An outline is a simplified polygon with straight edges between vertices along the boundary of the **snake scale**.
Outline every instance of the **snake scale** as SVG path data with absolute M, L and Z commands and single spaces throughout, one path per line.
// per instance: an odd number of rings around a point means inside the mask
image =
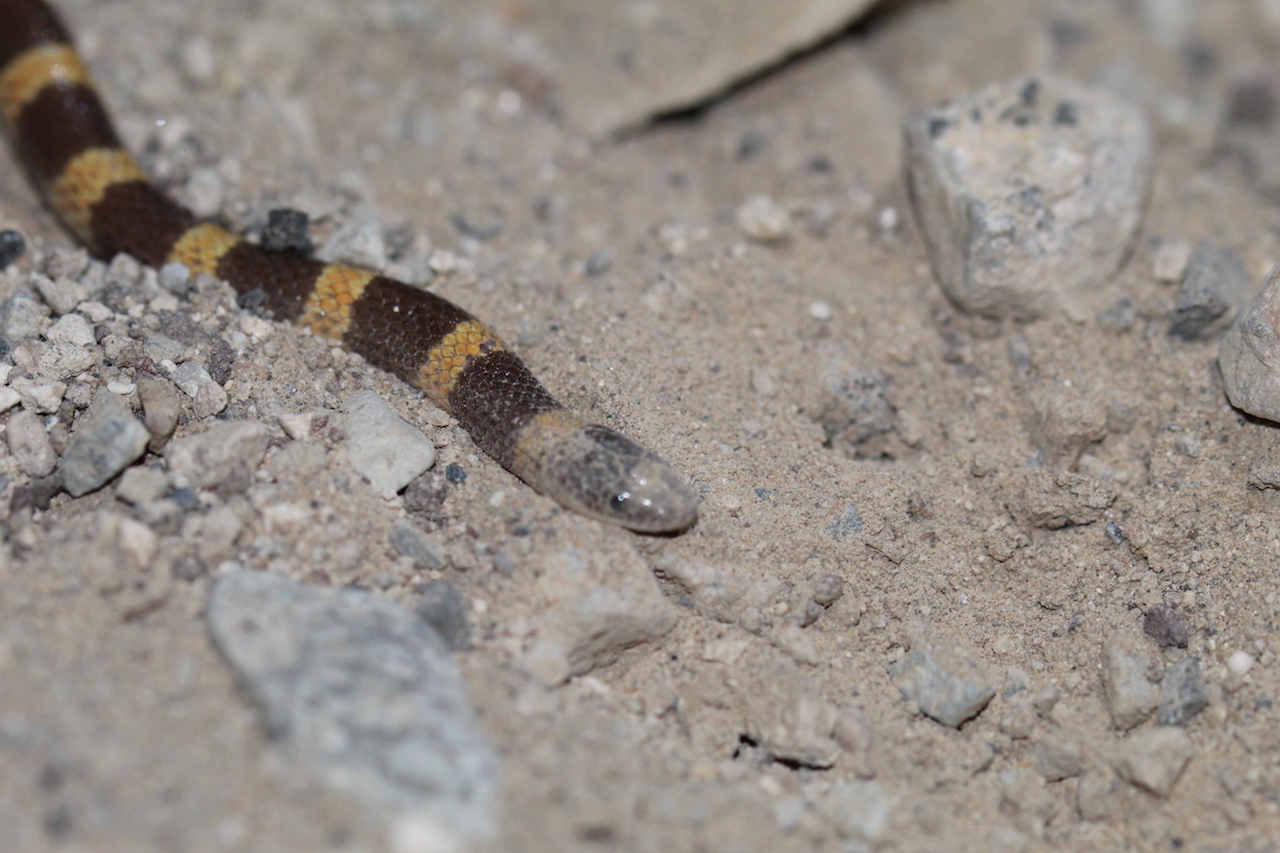
M 588 422 L 557 401 L 489 327 L 441 297 L 366 269 L 320 261 L 301 251 L 269 249 L 196 217 L 151 182 L 133 157 L 123 148 L 65 25 L 43 0 L 0 0 L 0 107 L 16 151 L 32 179 L 72 233 L 98 257 L 108 259 L 123 252 L 154 268 L 176 262 L 185 265 L 193 277 L 204 272 L 226 281 L 240 294 L 257 298 L 275 319 L 289 320 L 337 342 L 425 392 L 429 400 L 452 415 L 484 451 L 527 484 L 577 513 L 642 532 L 680 531 L 695 523 L 698 499 L 689 485 L 659 456 L 610 428 Z

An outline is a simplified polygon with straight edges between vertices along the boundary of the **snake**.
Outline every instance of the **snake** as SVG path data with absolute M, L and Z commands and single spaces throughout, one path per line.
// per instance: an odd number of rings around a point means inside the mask
M 441 296 L 362 267 L 325 262 L 296 247 L 263 245 L 191 213 L 152 181 L 120 141 L 89 72 L 60 16 L 43 0 L 0 0 L 0 109 L 16 154 L 37 188 L 71 234 L 94 255 L 106 261 L 123 252 L 156 269 L 174 263 L 184 265 L 192 278 L 205 273 L 227 282 L 242 299 L 250 299 L 277 320 L 291 321 L 343 346 L 422 391 L 428 400 L 452 416 L 482 450 L 530 487 L 576 513 L 642 533 L 676 533 L 694 525 L 698 511 L 698 495 L 664 458 L 617 431 L 587 420 L 559 402 L 491 328 Z

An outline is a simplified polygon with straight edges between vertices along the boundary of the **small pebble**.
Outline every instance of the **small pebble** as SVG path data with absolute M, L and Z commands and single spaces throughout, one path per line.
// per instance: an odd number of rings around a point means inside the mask
M 824 574 L 814 581 L 812 588 L 812 597 L 815 602 L 825 607 L 831 605 L 843 595 L 845 586 L 844 579 L 838 575 L 832 574 Z
M 1193 247 L 1190 242 L 1179 240 L 1161 241 L 1152 258 L 1152 275 L 1158 281 L 1164 283 L 1171 283 L 1180 282 L 1187 270 Z
M 212 639 L 262 708 L 276 744 L 288 755 L 360 799 L 427 816 L 460 835 L 483 834 L 494 830 L 493 807 L 497 789 L 497 760 L 468 703 L 464 681 L 439 637 L 413 611 L 366 591 L 307 587 L 269 572 L 240 570 L 218 575 L 210 593 L 206 616 Z
M 440 570 L 446 568 L 447 562 L 441 552 L 441 546 L 431 537 L 409 522 L 399 519 L 392 525 L 391 542 L 398 552 L 412 560 L 415 568 L 421 570 Z
M 160 268 L 158 275 L 158 281 L 163 288 L 173 294 L 181 296 L 186 294 L 190 288 L 191 279 L 190 272 L 185 264 L 175 262 L 166 264 Z
M 265 455 L 270 437 L 268 428 L 259 421 L 244 420 L 220 422 L 205 432 L 181 438 L 168 444 L 164 454 L 172 473 L 183 477 L 192 488 L 213 490 L 223 496 L 237 494 L 247 489 L 252 482 L 254 474 Z
M 57 463 L 58 459 L 44 426 L 36 415 L 26 410 L 19 410 L 9 418 L 6 425 L 5 434 L 10 451 L 20 471 L 32 477 L 44 477 L 52 472 Z
M 1186 648 L 1190 639 L 1190 630 L 1185 616 L 1177 610 L 1166 605 L 1160 604 L 1149 608 L 1144 617 L 1144 633 L 1154 641 L 1162 649 L 1175 647 Z
M 922 714 L 944 725 L 958 728 L 966 721 L 978 715 L 995 695 L 995 687 L 970 675 L 962 675 L 942 667 L 931 652 L 916 649 L 890 667 L 890 674 L 904 699 L 914 702 Z
M 293 251 L 309 253 L 314 249 L 309 234 L 309 219 L 307 214 L 301 211 L 285 208 L 277 208 L 269 211 L 267 223 L 262 232 L 261 241 L 262 246 L 272 252 Z
M 755 195 L 743 202 L 736 210 L 735 219 L 738 226 L 749 237 L 762 242 L 780 242 L 789 239 L 792 233 L 792 221 L 790 212 L 767 195 Z
M 1243 677 L 1249 673 L 1255 662 L 1253 657 L 1248 653 L 1242 650 L 1237 650 L 1230 655 L 1227 660 L 1227 667 L 1232 674 L 1238 677 Z
M 146 449 L 149 436 L 143 424 L 136 419 L 117 395 L 106 392 L 98 395 L 83 422 L 79 424 L 63 457 L 60 472 L 64 487 L 73 497 L 79 497 L 104 485 L 142 456 Z
M 811 318 L 818 321 L 828 321 L 832 319 L 834 315 L 834 311 L 828 303 L 820 300 L 816 300 L 809 303 L 808 312 Z
M 1147 677 L 1148 662 L 1144 656 L 1131 649 L 1120 640 L 1113 639 L 1104 642 L 1102 652 L 1102 678 L 1106 703 L 1114 728 L 1124 731 L 1133 728 L 1148 718 L 1155 709 L 1159 698 L 1158 690 Z
M 1157 710 L 1157 720 L 1161 726 L 1184 725 L 1209 706 L 1209 697 L 1203 680 L 1198 657 L 1187 656 L 1167 668 L 1161 682 L 1160 700 Z
M 19 231 L 11 229 L 0 230 L 0 271 L 4 270 L 16 261 L 24 253 L 26 246 L 25 240 Z
M 1112 762 L 1118 776 L 1160 798 L 1168 797 L 1194 753 L 1194 746 L 1184 729 L 1177 727 L 1161 727 L 1136 734 L 1120 745 L 1118 753 Z
M 437 580 L 431 581 L 419 588 L 420 597 L 414 608 L 416 613 L 439 634 L 448 649 L 453 652 L 466 652 L 471 650 L 471 630 L 468 618 L 468 608 L 456 584 L 450 581 Z

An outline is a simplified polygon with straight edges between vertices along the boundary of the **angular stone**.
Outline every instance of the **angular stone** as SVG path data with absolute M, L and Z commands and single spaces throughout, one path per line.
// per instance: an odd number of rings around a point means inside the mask
M 1223 338 L 1219 351 L 1218 362 L 1226 395 L 1231 404 L 1249 414 L 1271 421 L 1280 422 L 1280 265 L 1271 274 L 1248 308 L 1242 312 Z
M 434 464 L 436 456 L 434 445 L 429 438 L 398 415 L 392 407 L 374 392 L 368 391 L 351 395 L 342 403 L 346 412 L 346 448 L 352 467 L 368 481 L 375 492 L 388 500 Z
M 1208 339 L 1224 332 L 1231 324 L 1239 310 L 1246 307 L 1252 294 L 1254 283 L 1237 254 L 1229 249 L 1223 249 L 1200 243 L 1191 254 L 1171 319 L 1170 334 L 1185 340 Z
M 1161 727 L 1137 734 L 1122 744 L 1112 764 L 1119 776 L 1134 785 L 1162 798 L 1169 795 L 1194 753 L 1194 745 L 1184 729 L 1177 727 Z
M 595 138 L 642 125 L 653 115 L 691 107 L 723 89 L 843 29 L 872 5 L 871 0 L 800 0 L 779 4 L 754 4 L 746 15 L 740 0 L 649 0 L 642 6 L 587 1 L 536 0 L 522 6 L 521 25 L 535 31 L 543 54 L 554 58 L 550 82 L 567 125 Z
M 460 834 L 471 835 L 492 831 L 498 763 L 471 710 L 462 678 L 438 635 L 412 611 L 362 590 L 317 590 L 265 572 L 233 571 L 220 576 L 211 593 L 207 616 L 212 638 L 263 708 L 267 728 L 288 753 L 316 770 L 332 784 L 367 800 L 427 815 Z
M 1147 677 L 1149 666 L 1145 656 L 1132 652 L 1126 644 L 1119 640 L 1114 639 L 1104 642 L 1102 652 L 1102 679 L 1107 707 L 1114 728 L 1123 731 L 1133 728 L 1150 716 L 1158 701 L 1158 690 Z
M 165 450 L 165 457 L 172 472 L 185 478 L 191 488 L 213 490 L 225 496 L 243 492 L 252 482 L 255 471 L 265 455 L 269 439 L 269 430 L 259 421 L 236 421 L 220 423 L 203 433 L 182 438 L 170 443 Z
M 834 784 L 826 795 L 815 804 L 817 810 L 833 827 L 839 836 L 875 845 L 887 839 L 892 808 L 892 799 L 887 789 L 877 781 L 853 780 Z
M 674 627 L 678 613 L 662 594 L 648 567 L 633 552 L 619 543 L 584 551 L 572 546 L 543 558 L 538 565 L 538 581 L 531 607 L 540 614 L 538 641 L 523 661 L 525 668 L 547 683 L 554 684 L 614 661 L 627 649 L 659 639 Z
M 963 310 L 991 316 L 1035 317 L 1066 307 L 1088 317 L 1086 297 L 1110 279 L 1131 249 L 1142 220 L 1153 166 L 1151 131 L 1140 109 L 1110 93 L 1047 75 L 1030 75 L 996 83 L 911 119 L 906 126 L 907 175 L 913 204 L 940 285 Z
M 34 414 L 25 410 L 19 410 L 12 415 L 6 423 L 5 434 L 11 454 L 21 471 L 31 477 L 43 477 L 53 472 L 58 460 L 43 424 Z
M 1210 705 L 1198 657 L 1189 656 L 1181 659 L 1166 669 L 1161 683 L 1159 703 L 1157 707 L 1157 721 L 1162 725 L 1183 726 Z
M 92 407 L 77 426 L 70 443 L 63 457 L 59 471 L 65 489 L 73 496 L 79 497 L 104 485 L 145 453 L 149 435 L 145 427 L 132 414 L 116 395 L 103 390 L 96 398 Z
M 1034 527 L 1051 529 L 1091 523 L 1101 519 L 1103 511 L 1115 501 L 1116 493 L 1114 488 L 1105 482 L 1079 474 L 1037 468 L 1025 473 L 1019 490 L 1007 503 L 1011 513 Z
M 942 724 L 956 728 L 980 713 L 995 695 L 995 688 L 982 679 L 980 673 L 973 671 L 963 674 L 942 667 L 931 652 L 924 650 L 914 650 L 890 668 L 890 674 L 904 698 L 915 703 L 921 713 Z M 971 663 L 966 669 L 976 670 L 976 664 Z

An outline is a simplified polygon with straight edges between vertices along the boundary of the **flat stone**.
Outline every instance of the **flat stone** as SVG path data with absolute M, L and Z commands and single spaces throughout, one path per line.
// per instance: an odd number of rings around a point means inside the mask
M 369 482 L 374 491 L 389 500 L 434 464 L 436 453 L 432 441 L 418 429 L 408 423 L 385 401 L 374 392 L 366 391 L 352 395 L 342 402 L 346 413 L 346 449 L 352 467 Z
M 1048 783 L 1077 776 L 1083 772 L 1085 765 L 1083 756 L 1079 748 L 1072 743 L 1049 741 L 1032 746 L 1033 767 Z
M 34 292 L 26 288 L 20 288 L 0 304 L 0 336 L 15 342 L 39 336 L 48 324 L 50 309 Z
M 1209 339 L 1225 332 L 1234 320 L 1238 311 L 1246 307 L 1253 293 L 1254 281 L 1249 275 L 1241 259 L 1234 251 L 1199 243 L 1191 254 L 1181 284 L 1177 301 L 1171 317 L 1170 334 L 1187 341 Z
M 800 0 L 783 4 L 757 4 L 745 15 L 739 0 L 650 0 L 642 6 L 575 0 L 569 3 L 535 0 L 522 6 L 521 25 L 533 31 L 544 55 L 557 59 L 548 71 L 558 109 L 569 126 L 590 137 L 600 137 L 641 126 L 655 115 L 689 107 L 848 26 L 872 5 L 871 0 Z
M 779 665 L 762 672 L 749 673 L 750 682 L 741 690 L 746 733 L 771 759 L 797 763 L 807 767 L 830 768 L 843 751 L 832 735 L 839 716 L 839 709 L 824 698 L 817 685 L 788 666 Z
M 171 471 L 185 479 L 191 488 L 212 490 L 224 496 L 240 493 L 249 487 L 255 473 L 265 454 L 269 440 L 269 430 L 260 421 L 247 421 L 222 422 L 200 434 L 181 438 L 170 443 L 165 450 L 165 457 Z
M 33 414 L 25 410 L 18 410 L 6 421 L 5 436 L 11 453 L 19 469 L 30 477 L 43 477 L 51 473 L 57 464 L 58 459 L 42 422 Z
M 409 522 L 402 520 L 398 520 L 393 524 L 390 538 L 393 546 L 399 553 L 412 559 L 415 568 L 422 570 L 439 570 L 445 568 L 446 561 L 442 553 L 442 546 L 433 538 Z
M 1140 109 L 1111 93 L 1040 73 L 995 83 L 910 119 L 905 129 L 907 174 L 913 205 L 940 285 L 962 310 L 990 316 L 1036 317 L 1064 309 L 1089 317 L 1087 297 L 1109 281 L 1130 251 L 1141 224 L 1153 166 L 1152 134 Z
M 1121 744 L 1112 764 L 1117 774 L 1127 782 L 1161 798 L 1168 797 L 1194 753 L 1194 745 L 1185 730 L 1179 727 L 1161 727 L 1139 733 Z
M 329 783 L 366 800 L 427 816 L 466 836 L 492 832 L 498 763 L 469 706 L 464 682 L 439 636 L 412 611 L 363 590 L 317 590 L 269 573 L 237 570 L 219 576 L 211 593 L 207 616 L 211 636 L 262 708 L 268 730 L 286 752 L 302 763 L 316 769 Z
M 465 652 L 471 649 L 471 636 L 467 605 L 456 584 L 449 581 L 437 580 L 426 583 L 420 590 L 420 595 L 414 607 L 416 613 L 434 628 L 450 651 Z
M 674 627 L 678 613 L 662 594 L 650 570 L 633 551 L 616 542 L 586 551 L 571 546 L 539 560 L 536 593 L 529 605 L 540 614 L 539 639 L 523 661 L 524 668 L 548 684 L 555 684 L 613 662 L 627 649 L 659 639 Z
M 1242 312 L 1223 338 L 1219 349 L 1218 364 L 1223 380 L 1225 393 L 1232 405 L 1251 415 L 1275 422 L 1280 422 L 1280 267 L 1276 267 L 1248 308 Z
M 1034 527 L 1053 529 L 1096 522 L 1103 517 L 1103 512 L 1116 500 L 1116 490 L 1109 484 L 1097 479 L 1066 471 L 1037 468 L 1025 473 L 1016 493 L 1006 502 L 1011 513 Z
M 963 674 L 943 667 L 929 650 L 916 649 L 890 667 L 890 675 L 898 687 L 903 698 L 914 703 L 922 714 L 944 725 L 956 728 L 981 713 L 997 692 L 981 675 L 975 662 L 968 661 Z
M 830 823 L 840 837 L 874 845 L 887 840 L 892 809 L 892 798 L 887 788 L 879 782 L 864 780 L 852 780 L 834 784 L 828 792 L 815 805 L 817 812 Z
M 1145 656 L 1135 651 L 1122 640 L 1112 639 L 1105 642 L 1102 649 L 1102 680 L 1107 708 L 1114 728 L 1123 731 L 1133 728 L 1149 717 L 1156 707 L 1159 696 L 1157 687 L 1148 679 L 1149 663 Z
M 1164 726 L 1184 726 L 1209 705 L 1209 698 L 1201 671 L 1199 659 L 1188 655 L 1167 668 L 1162 679 L 1157 710 L 1157 721 Z
M 79 497 L 104 485 L 144 454 L 149 436 L 143 424 L 137 420 L 116 395 L 104 391 L 99 393 L 90 409 L 77 424 L 70 443 L 62 459 L 59 471 L 65 489 L 73 496 Z

